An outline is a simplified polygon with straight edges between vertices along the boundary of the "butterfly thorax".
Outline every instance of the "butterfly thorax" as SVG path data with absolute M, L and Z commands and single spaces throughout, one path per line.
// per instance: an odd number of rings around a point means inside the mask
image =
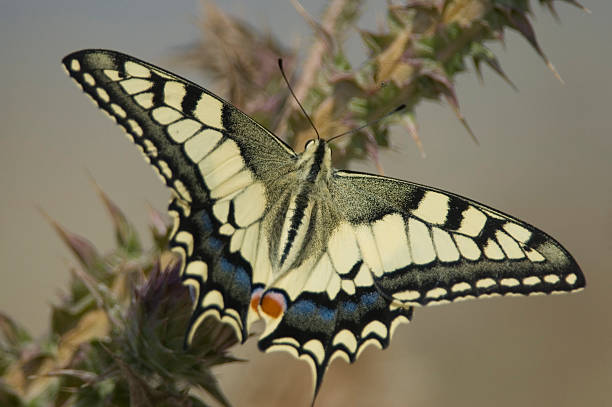
M 273 269 L 276 275 L 281 275 L 290 270 L 299 267 L 305 260 L 319 257 L 312 251 L 318 247 L 317 241 L 321 240 L 316 231 L 316 222 L 328 216 L 321 211 L 329 212 L 322 203 L 329 192 L 327 185 L 331 172 L 331 150 L 324 140 L 312 140 L 307 145 L 305 150 L 298 158 L 295 164 L 295 168 L 292 172 L 293 182 L 290 183 L 290 191 L 285 196 L 284 206 L 288 209 L 273 221 L 282 226 L 275 252 L 271 253 L 271 261 Z

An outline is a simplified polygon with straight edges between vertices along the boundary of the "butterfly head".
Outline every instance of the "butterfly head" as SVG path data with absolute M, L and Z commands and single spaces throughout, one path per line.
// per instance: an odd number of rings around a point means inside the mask
M 314 182 L 321 177 L 325 177 L 330 173 L 331 165 L 331 149 L 325 140 L 321 139 L 311 139 L 306 143 L 304 152 L 300 154 L 299 160 L 302 168 L 304 168 L 305 179 L 309 181 Z

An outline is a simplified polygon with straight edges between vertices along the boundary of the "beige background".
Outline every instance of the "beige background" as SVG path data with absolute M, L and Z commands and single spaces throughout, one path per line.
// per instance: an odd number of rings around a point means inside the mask
M 543 47 L 565 79 L 565 87 L 557 81 L 527 44 L 514 33 L 508 33 L 506 50 L 495 46 L 505 70 L 521 90 L 517 93 L 488 71 L 482 87 L 471 73 L 461 76 L 456 85 L 462 109 L 482 144 L 475 147 L 448 107 L 430 104 L 419 107 L 417 114 L 428 159 L 422 159 L 403 130 L 394 134 L 394 150 L 382 155 L 387 174 L 447 189 L 499 208 L 545 230 L 565 245 L 585 271 L 588 287 L 583 293 L 564 296 L 485 300 L 416 310 L 413 324 L 399 327 L 389 350 L 368 349 L 354 366 L 335 361 L 328 372 L 317 405 L 452 406 L 600 406 L 612 404 L 612 273 L 612 194 L 611 33 L 612 3 L 592 0 L 585 4 L 595 12 L 590 16 L 560 3 L 561 26 L 537 6 L 535 27 Z M 147 202 L 163 210 L 169 194 L 112 122 L 94 108 L 62 72 L 59 61 L 63 55 L 80 48 L 103 47 L 124 51 L 182 73 L 214 90 L 215 83 L 172 63 L 173 54 L 199 38 L 195 21 L 201 7 L 193 0 L 168 1 L 4 1 L 0 3 L 0 206 L 1 310 L 11 314 L 37 333 L 46 331 L 49 306 L 63 286 L 74 260 L 36 210 L 37 204 L 70 229 L 87 237 L 103 250 L 112 247 L 112 229 L 89 181 L 88 171 L 144 233 Z M 284 354 L 259 355 L 254 339 L 235 351 L 251 362 L 219 369 L 219 377 L 227 394 L 236 406 L 308 404 L 309 375 L 307 365 Z M 288 2 L 275 1 L 247 2 L 228 1 L 222 7 L 291 40 L 301 38 L 300 49 L 307 49 L 309 29 Z M 372 28 L 382 16 L 383 8 L 370 5 L 360 26 Z M 363 56 L 356 40 L 348 46 L 356 62 Z M 320 11 L 322 0 L 304 4 L 315 16 Z M 372 170 L 371 162 L 359 166 Z

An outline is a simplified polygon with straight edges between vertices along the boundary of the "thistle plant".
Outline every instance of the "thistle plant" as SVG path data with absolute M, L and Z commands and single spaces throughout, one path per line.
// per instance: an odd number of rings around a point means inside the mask
M 293 3 L 314 31 L 312 43 L 304 60 L 277 40 L 208 3 L 205 12 L 202 41 L 185 55 L 220 84 L 220 94 L 300 151 L 314 133 L 289 92 L 277 67 L 277 58 L 283 58 L 296 94 L 324 138 L 361 126 L 404 104 L 407 108 L 333 143 L 335 164 L 342 167 L 354 160 L 370 158 L 377 162 L 378 150 L 389 146 L 390 125 L 401 124 L 422 151 L 414 111 L 422 100 L 446 101 L 471 137 L 476 140 L 461 112 L 454 84 L 457 75 L 467 70 L 470 61 L 477 76 L 485 64 L 514 87 L 488 45 L 503 41 L 506 30 L 518 31 L 555 74 L 560 78 L 538 43 L 530 21 L 532 1 L 522 0 L 410 0 L 388 6 L 385 28 L 377 31 L 356 28 L 365 2 L 354 0 L 332 0 L 319 20 L 309 15 L 297 1 Z M 216 380 L 213 369 L 216 365 L 239 362 L 229 351 L 237 341 L 231 328 L 211 318 L 203 323 L 189 347 L 184 346 L 185 330 L 192 311 L 192 293 L 180 283 L 178 260 L 168 251 L 169 227 L 165 216 L 150 208 L 150 231 L 154 245 L 144 249 L 136 230 L 110 198 L 97 189 L 114 225 L 116 248 L 103 255 L 89 241 L 69 231 L 50 218 L 49 222 L 78 260 L 65 293 L 51 310 L 49 334 L 36 340 L 22 326 L 8 316 L 0 313 L 0 406 L 105 406 L 205 406 L 203 392 L 222 405 L 229 405 Z M 351 33 L 358 33 L 367 52 L 367 60 L 353 68 L 343 49 L 344 42 Z M 555 4 L 564 2 L 587 10 L 574 0 L 538 0 L 555 16 Z

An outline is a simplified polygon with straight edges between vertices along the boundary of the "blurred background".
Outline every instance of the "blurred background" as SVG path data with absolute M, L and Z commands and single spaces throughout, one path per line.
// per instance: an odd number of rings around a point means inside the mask
M 561 23 L 536 6 L 534 25 L 541 45 L 566 82 L 562 86 L 528 44 L 514 32 L 508 32 L 505 48 L 493 46 L 505 70 L 519 89 L 518 93 L 485 68 L 483 86 L 471 71 L 458 77 L 456 88 L 462 111 L 481 144 L 476 146 L 447 105 L 423 104 L 416 111 L 420 134 L 427 156 L 424 160 L 406 131 L 397 131 L 391 137 L 392 149 L 380 155 L 386 174 L 455 192 L 499 209 L 539 227 L 560 241 L 574 255 L 587 277 L 587 289 L 579 294 L 548 297 L 490 299 L 416 310 L 412 324 L 399 327 L 388 350 L 368 349 L 353 366 L 337 360 L 328 371 L 316 405 L 444 406 L 541 406 L 609 406 L 612 398 L 612 300 L 609 291 L 612 286 L 612 122 L 610 114 L 612 48 L 610 23 L 612 3 L 592 0 L 584 4 L 594 12 L 590 16 L 569 5 L 557 4 Z M 49 308 L 68 279 L 68 268 L 76 262 L 36 207 L 41 207 L 70 230 L 87 237 L 102 251 L 112 246 L 112 229 L 89 178 L 93 177 L 142 232 L 146 229 L 147 204 L 164 211 L 169 194 L 114 123 L 93 107 L 62 71 L 59 59 L 73 50 L 98 47 L 119 50 L 181 74 L 215 92 L 216 82 L 177 60 L 177 56 L 199 41 L 203 6 L 195 0 L 53 1 L 3 1 L 0 6 L 0 124 L 0 256 L 4 263 L 0 271 L 0 308 L 39 335 L 47 330 Z M 225 366 L 215 371 L 227 396 L 237 406 L 310 404 L 310 374 L 307 365 L 284 353 L 260 354 L 253 339 L 233 351 L 250 362 Z M 289 2 L 268 0 L 256 2 L 224 1 L 217 6 L 284 40 L 287 47 L 308 50 L 312 30 Z M 374 30 L 386 10 L 370 1 L 358 26 Z M 359 41 L 348 40 L 349 58 L 357 64 L 366 57 Z M 304 7 L 315 16 L 320 14 L 325 1 L 304 1 Z M 373 162 L 363 161 L 352 167 L 376 172 Z

